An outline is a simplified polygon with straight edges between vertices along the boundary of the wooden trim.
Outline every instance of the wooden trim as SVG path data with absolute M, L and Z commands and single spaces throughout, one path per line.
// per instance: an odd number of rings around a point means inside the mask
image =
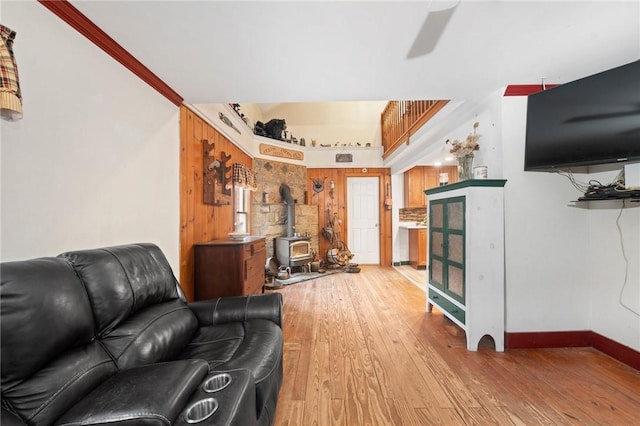
M 530 84 L 528 85 L 508 85 L 505 91 L 503 96 L 525 96 L 545 90 L 558 86 L 558 84 L 545 84 L 544 86 L 541 84 Z
M 579 347 L 590 346 L 590 331 L 568 331 L 546 332 L 532 332 L 510 333 L 505 333 L 505 347 L 509 349 L 551 348 L 568 347 Z
M 627 365 L 637 370 L 640 370 L 640 352 L 619 343 L 592 331 L 591 334 L 591 346 L 598 350 Z
M 581 331 L 534 332 L 510 333 L 505 333 L 505 348 L 510 349 L 553 348 L 572 347 L 591 347 L 635 369 L 640 370 L 640 352 L 612 340 L 592 331 L 585 330 Z
M 144 81 L 178 107 L 183 103 L 183 98 L 114 40 L 94 23 L 66 0 L 37 0 L 44 6 L 92 42 L 101 49 Z

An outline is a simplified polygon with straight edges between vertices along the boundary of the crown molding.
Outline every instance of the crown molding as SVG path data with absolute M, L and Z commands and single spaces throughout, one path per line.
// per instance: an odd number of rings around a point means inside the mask
M 503 96 L 525 96 L 545 90 L 558 86 L 558 84 L 529 84 L 525 85 L 508 85 L 505 90 Z
M 152 87 L 175 105 L 180 106 L 183 102 L 183 98 L 150 70 L 89 19 L 66 0 L 37 0 L 44 6 L 84 36 L 93 43 Z

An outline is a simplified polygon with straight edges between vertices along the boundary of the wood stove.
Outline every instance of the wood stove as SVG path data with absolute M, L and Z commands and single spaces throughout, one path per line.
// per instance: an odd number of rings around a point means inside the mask
M 305 265 L 309 263 L 313 260 L 313 256 L 311 252 L 311 248 L 310 237 L 296 236 L 291 237 L 280 237 L 276 238 L 276 257 L 281 265 L 286 265 L 290 267 Z
M 287 204 L 287 236 L 276 238 L 275 243 L 276 256 L 280 264 L 291 267 L 309 264 L 313 259 L 311 248 L 310 237 L 301 235 L 295 232 L 295 200 L 292 198 L 289 186 L 283 183 L 280 187 L 280 194 Z

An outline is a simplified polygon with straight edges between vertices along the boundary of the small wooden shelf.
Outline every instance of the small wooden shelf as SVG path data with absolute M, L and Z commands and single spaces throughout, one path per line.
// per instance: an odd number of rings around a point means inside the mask
M 640 202 L 640 197 L 601 197 L 593 198 L 581 197 L 577 199 L 579 200 L 575 200 L 572 202 L 580 202 L 601 201 L 621 201 Z

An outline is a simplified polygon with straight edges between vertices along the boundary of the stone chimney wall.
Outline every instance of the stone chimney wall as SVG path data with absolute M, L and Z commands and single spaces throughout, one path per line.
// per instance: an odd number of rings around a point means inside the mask
M 251 234 L 265 237 L 267 248 L 267 256 L 275 256 L 275 237 L 286 236 L 286 202 L 280 197 L 279 189 L 282 182 L 290 186 L 292 196 L 296 203 L 295 208 L 295 217 L 296 229 L 293 231 L 302 234 L 309 233 L 311 240 L 311 247 L 317 254 L 319 245 L 318 239 L 319 235 L 318 206 L 305 204 L 307 196 L 306 192 L 307 174 L 305 166 L 262 159 L 254 159 L 254 168 L 257 173 L 257 189 L 253 194 L 250 223 L 251 227 Z

